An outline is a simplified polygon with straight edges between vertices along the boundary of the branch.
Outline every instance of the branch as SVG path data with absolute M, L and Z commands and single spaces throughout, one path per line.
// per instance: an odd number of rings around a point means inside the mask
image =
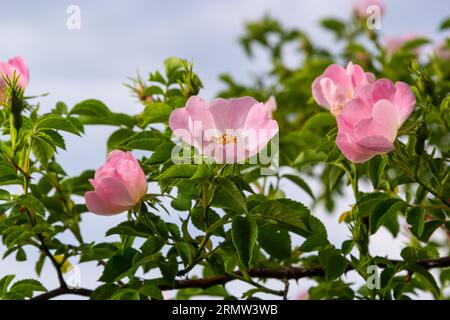
M 325 270 L 320 267 L 309 268 L 289 267 L 290 268 L 266 269 L 253 269 L 249 270 L 249 276 L 257 278 L 288 279 L 298 279 L 308 277 L 325 276 Z M 201 288 L 205 289 L 212 286 L 217 285 L 224 284 L 230 281 L 235 280 L 233 276 L 229 275 L 222 275 L 220 276 L 216 276 L 203 279 L 196 279 L 180 280 L 176 281 L 174 286 L 164 285 L 158 286 L 162 290 L 168 290 L 186 288 Z M 437 259 L 422 260 L 415 262 L 426 269 L 450 267 L 450 256 Z M 404 261 L 398 260 L 389 260 L 393 264 L 397 264 L 404 263 Z M 377 265 L 381 268 L 385 268 L 388 266 L 384 263 L 378 263 Z M 345 272 L 354 270 L 353 266 L 349 266 Z M 243 276 L 240 271 L 233 273 L 238 276 Z
M 289 279 L 298 279 L 308 277 L 324 276 L 325 270 L 320 267 L 309 268 L 289 267 L 290 268 L 267 269 L 249 269 L 249 275 L 256 278 Z M 176 280 L 174 286 L 163 284 L 158 287 L 162 290 L 170 290 L 188 288 L 200 288 L 205 289 L 217 285 L 222 285 L 237 279 L 232 275 L 223 275 L 200 279 Z M 61 287 L 32 298 L 34 300 L 47 300 L 60 295 L 69 294 L 79 295 L 88 297 L 92 294 L 93 290 L 83 288 L 75 289 Z M 420 265 L 426 269 L 450 267 L 450 256 L 437 259 L 422 260 L 415 262 Z M 398 260 L 390 260 L 390 263 L 395 264 L 405 263 L 404 261 Z M 378 263 L 377 265 L 381 268 L 387 268 L 387 263 Z M 354 270 L 353 266 L 349 266 L 345 272 Z M 233 274 L 236 276 L 242 276 L 241 272 L 238 271 Z
M 59 288 L 49 291 L 45 293 L 32 298 L 32 300 L 48 300 L 58 296 L 68 294 L 72 294 L 89 297 L 93 292 L 93 290 L 82 288 L 77 288 L 59 287 Z

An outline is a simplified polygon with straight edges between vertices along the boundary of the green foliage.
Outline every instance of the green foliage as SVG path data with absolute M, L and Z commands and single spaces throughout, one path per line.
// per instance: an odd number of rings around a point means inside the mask
M 269 15 L 259 21 L 248 23 L 239 42 L 250 58 L 256 53 L 256 46 L 269 54 L 271 67 L 249 84 L 238 83 L 231 75 L 223 74 L 224 90 L 217 95 L 225 98 L 249 95 L 263 102 L 275 95 L 278 107 L 273 115 L 280 127 L 280 171 L 271 176 L 262 175 L 263 165 L 206 163 L 192 149 L 186 162 L 177 162 L 172 156 L 175 144 L 167 122 L 172 111 L 185 105 L 188 98 L 199 93 L 203 85 L 189 61 L 173 57 L 166 59 L 162 71 L 153 71 L 144 80 L 139 76 L 128 85 L 143 106 L 133 115 L 114 112 L 100 100 L 88 99 L 70 107 L 59 101 L 50 113 L 40 115 L 14 80 L 6 80 L 4 108 L 0 109 L 0 186 L 0 237 L 6 248 L 3 258 L 14 257 L 18 261 L 26 261 L 28 249 L 39 250 L 39 258 L 34 262 L 38 277 L 46 262 L 62 273 L 73 260 L 83 263 L 96 263 L 103 270 L 99 280 L 102 284 L 90 295 L 91 299 L 135 300 L 164 299 L 161 290 L 179 289 L 176 298 L 185 299 L 200 296 L 254 299 L 264 293 L 282 297 L 284 292 L 268 287 L 263 279 L 252 275 L 266 269 L 279 274 L 280 281 L 300 270 L 315 280 L 309 291 L 309 299 L 408 299 L 421 292 L 430 292 L 437 299 L 448 298 L 449 269 L 444 265 L 437 281 L 436 273 L 430 271 L 439 256 L 448 254 L 448 235 L 450 227 L 449 106 L 450 73 L 448 63 L 433 57 L 417 63 L 415 51 L 430 40 L 417 39 L 407 42 L 395 53 L 387 54 L 374 31 L 366 29 L 356 16 L 349 21 L 327 18 L 321 20 L 320 25 L 334 36 L 340 50 L 319 47 L 301 30 L 285 27 Z M 311 96 L 311 83 L 334 61 L 352 61 L 378 76 L 406 82 L 412 86 L 417 99 L 415 111 L 401 129 L 393 151 L 361 164 L 354 164 L 346 160 L 336 145 L 337 130 L 335 117 L 315 104 Z M 115 129 L 106 142 L 108 152 L 116 149 L 139 152 L 139 161 L 149 183 L 148 193 L 123 218 L 119 224 L 109 229 L 100 242 L 85 242 L 80 225 L 83 216 L 89 214 L 82 196 L 93 187 L 88 181 L 94 177 L 93 167 L 75 176 L 69 176 L 54 156 L 66 147 L 65 138 L 68 133 L 82 137 L 88 125 L 108 125 Z M 48 291 L 37 280 L 27 279 L 14 282 L 14 274 L 0 278 L 0 299 L 29 299 Z M 370 240 L 384 227 L 395 237 L 407 234 L 400 261 L 372 255 Z M 253 289 L 234 297 L 222 285 L 183 287 L 185 281 L 221 276 L 246 282 Z M 380 289 L 370 289 L 364 285 L 358 289 L 343 276 L 349 271 L 360 275 L 359 284 L 370 280 L 369 265 L 380 267 Z M 333 234 L 319 218 L 321 210 L 343 224 L 342 235 Z M 298 65 L 288 66 L 283 55 L 294 45 L 299 52 Z M 293 192 L 303 191 L 294 199 L 288 199 L 284 189 L 287 182 L 294 185 Z M 72 234 L 77 242 L 65 243 L 59 235 Z M 347 212 L 337 212 L 337 205 L 344 201 Z M 449 29 L 447 20 L 440 25 L 441 30 Z

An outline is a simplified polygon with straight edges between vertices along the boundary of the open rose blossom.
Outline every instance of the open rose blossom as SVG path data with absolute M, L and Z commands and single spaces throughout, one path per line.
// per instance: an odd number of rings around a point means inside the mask
M 89 181 L 96 191 L 86 191 L 85 196 L 86 204 L 89 210 L 94 213 L 100 215 L 114 215 L 129 210 L 137 204 L 146 193 L 147 189 L 147 181 L 145 175 L 138 162 L 130 152 L 124 152 L 119 150 L 115 150 L 110 153 L 105 164 L 95 172 L 95 177 Z
M 312 85 L 312 91 L 314 98 L 319 105 L 330 110 L 333 115 L 336 116 L 340 114 L 346 103 L 352 99 L 360 88 L 374 82 L 375 78 L 372 73 L 366 73 L 359 65 L 349 62 L 345 70 L 342 66 L 334 64 L 329 66 L 322 75 L 315 79 Z
M 393 150 L 398 130 L 406 120 L 412 112 L 416 102 L 415 97 L 408 85 L 402 82 L 398 82 L 394 85 L 389 79 L 381 79 L 360 89 L 358 97 L 352 100 L 346 104 L 341 114 L 337 117 L 338 131 L 336 143 L 346 158 L 355 163 L 360 163 L 368 160 L 377 155 L 383 154 Z
M 278 132 L 278 123 L 270 117 L 267 105 L 259 102 L 250 97 L 244 97 L 228 100 L 220 98 L 216 99 L 209 104 L 196 95 L 188 99 L 185 107 L 174 110 L 169 118 L 169 125 L 176 137 L 195 147 L 203 155 L 213 159 L 218 163 L 238 163 L 260 152 Z

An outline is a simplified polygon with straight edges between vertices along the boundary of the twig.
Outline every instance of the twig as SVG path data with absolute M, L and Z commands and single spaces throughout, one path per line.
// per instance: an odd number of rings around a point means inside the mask
M 319 277 L 324 276 L 325 270 L 320 267 L 309 268 L 289 267 L 290 268 L 267 269 L 250 269 L 248 273 L 252 277 L 259 278 L 288 279 L 298 279 L 308 277 Z M 168 290 L 188 288 L 200 288 L 205 289 L 217 285 L 222 285 L 234 280 L 236 280 L 236 276 L 241 277 L 242 273 L 238 271 L 231 275 L 223 275 L 200 279 L 195 279 L 177 280 L 173 286 L 163 284 L 158 287 L 162 290 Z M 93 291 L 89 289 L 82 289 L 58 288 L 33 298 L 33 300 L 43 300 L 50 299 L 57 296 L 67 294 L 75 294 L 83 296 L 90 296 Z M 437 259 L 420 260 L 415 262 L 426 269 L 450 267 L 450 256 Z M 399 260 L 388 260 L 393 264 L 400 264 L 406 262 Z M 387 267 L 387 263 L 377 263 L 378 267 L 383 268 Z M 345 272 L 354 270 L 353 266 L 349 266 Z

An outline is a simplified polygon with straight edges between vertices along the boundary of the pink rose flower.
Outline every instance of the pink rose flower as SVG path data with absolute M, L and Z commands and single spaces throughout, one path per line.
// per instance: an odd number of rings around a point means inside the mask
M 124 152 L 119 150 L 115 150 L 110 153 L 105 164 L 96 171 L 94 179 L 89 180 L 95 190 L 86 192 L 85 197 L 86 204 L 89 210 L 94 213 L 100 215 L 114 215 L 128 210 L 134 207 L 146 193 L 147 189 L 147 181 L 144 173 L 138 162 L 130 152 Z
M 18 84 L 21 88 L 25 89 L 28 84 L 29 78 L 29 71 L 27 66 L 23 58 L 19 57 L 15 57 L 5 62 L 0 62 L 0 101 L 4 100 L 2 97 L 5 84 L 3 77 L 13 79 L 14 74 L 18 79 Z
M 185 107 L 174 110 L 169 118 L 169 125 L 176 137 L 199 150 L 201 154 L 213 159 L 218 163 L 238 163 L 260 152 L 278 132 L 278 123 L 268 116 L 268 108 L 264 103 L 260 103 L 251 97 L 245 97 L 226 100 L 219 97 L 209 104 L 197 96 L 193 96 L 188 99 Z
M 355 163 L 365 162 L 375 156 L 386 153 L 394 149 L 394 142 L 396 138 L 398 130 L 406 120 L 412 112 L 416 102 L 415 96 L 407 83 L 400 82 L 396 82 L 395 85 L 388 79 L 381 79 L 372 84 L 361 88 L 357 97 L 346 104 L 341 114 L 337 117 L 338 131 L 336 143 L 346 158 Z
M 358 0 L 358 1 L 354 3 L 353 8 L 354 13 L 359 17 L 365 17 L 369 15 L 367 11 L 368 8 L 372 6 L 377 6 L 380 10 L 380 14 L 384 14 L 386 10 L 384 1 L 380 0 Z
M 329 109 L 334 116 L 339 115 L 344 107 L 345 104 L 353 98 L 361 87 L 374 82 L 375 78 L 372 73 L 366 73 L 359 65 L 349 62 L 345 70 L 342 66 L 334 64 L 329 66 L 322 75 L 315 79 L 312 85 L 312 93 L 317 103 L 324 108 Z

